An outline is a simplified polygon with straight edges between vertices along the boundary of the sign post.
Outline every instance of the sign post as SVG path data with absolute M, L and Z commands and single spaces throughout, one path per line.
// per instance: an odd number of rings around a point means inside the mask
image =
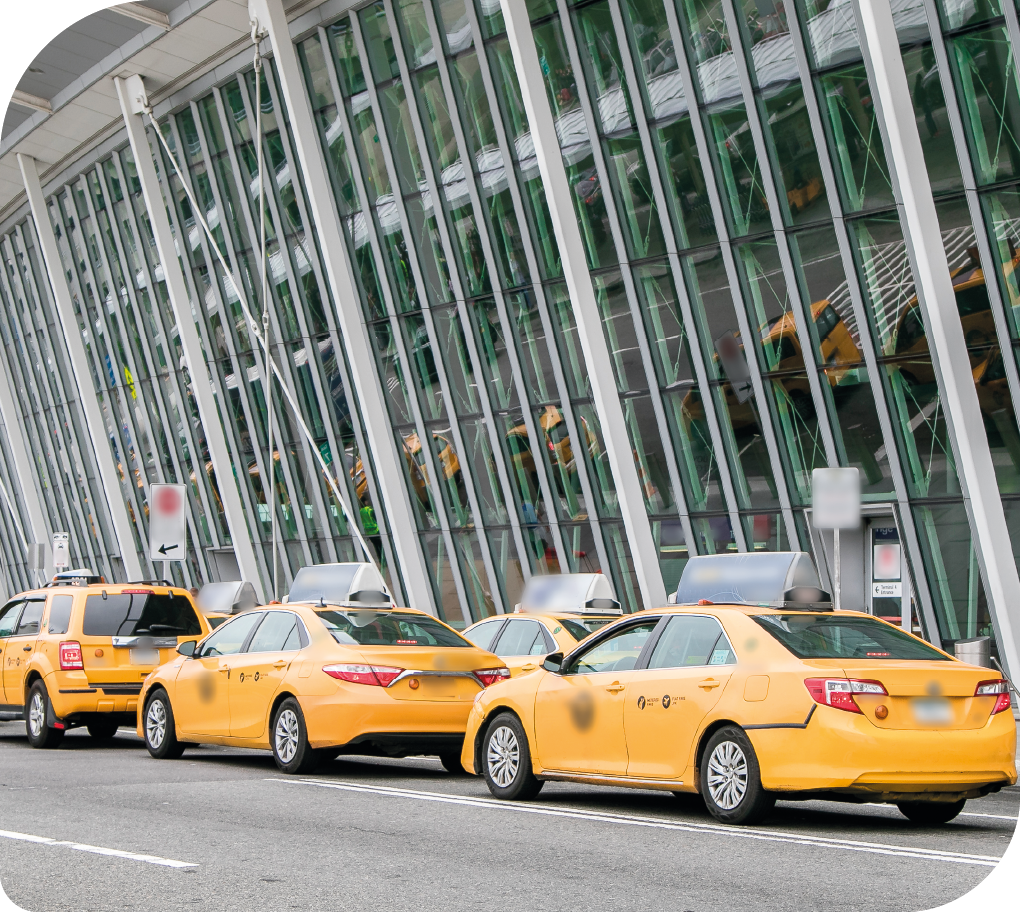
M 70 558 L 69 551 L 69 533 L 54 533 L 52 541 L 53 551 L 53 563 L 55 572 L 57 573 L 68 570 Z
M 832 529 L 834 534 L 834 555 L 833 608 L 838 611 L 841 606 L 840 579 L 841 571 L 840 530 L 858 528 L 861 520 L 860 483 L 858 468 L 825 468 L 813 470 L 812 477 L 813 494 L 812 499 L 812 521 L 816 529 Z
M 168 562 L 172 560 L 181 561 L 185 560 L 187 527 L 186 518 L 186 485 L 155 483 L 150 485 L 149 500 L 150 509 L 149 522 L 149 558 L 154 562 L 163 561 L 163 577 L 168 579 Z

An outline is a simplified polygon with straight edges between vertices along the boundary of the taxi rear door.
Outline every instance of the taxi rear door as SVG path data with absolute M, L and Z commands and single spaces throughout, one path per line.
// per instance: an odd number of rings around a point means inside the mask
M 8 701 L 4 695 L 4 680 L 8 662 L 14 660 L 14 652 L 9 650 L 9 640 L 16 630 L 25 603 L 24 598 L 16 598 L 9 602 L 0 609 L 0 705 L 23 705 L 20 701 L 12 700 Z
M 13 705 L 23 705 L 25 701 L 25 691 L 24 684 L 28 664 L 38 639 L 40 623 L 45 605 L 45 596 L 28 596 L 16 627 L 4 646 L 3 684 L 6 703 Z
M 711 616 L 676 615 L 669 619 L 649 655 L 646 668 L 634 672 L 624 714 L 624 721 L 629 759 L 627 774 L 639 778 L 679 779 L 683 775 L 701 722 L 718 701 L 732 673 L 735 657 L 719 621 Z
M 268 611 L 256 629 L 243 653 L 239 654 L 232 660 L 227 687 L 230 717 L 230 733 L 231 737 L 257 738 L 264 734 L 270 705 L 302 643 L 300 622 L 294 612 Z

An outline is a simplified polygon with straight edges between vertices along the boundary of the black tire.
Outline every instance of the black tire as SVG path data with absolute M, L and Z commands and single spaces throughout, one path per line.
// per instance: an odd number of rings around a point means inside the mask
M 113 738 L 119 729 L 119 726 L 114 719 L 99 719 L 87 724 L 87 729 L 91 738 L 98 741 L 107 741 Z
M 271 747 L 276 764 L 281 771 L 290 774 L 301 774 L 313 771 L 321 760 L 321 755 L 311 747 L 308 741 L 306 727 L 298 701 L 294 697 L 289 697 L 281 703 L 273 717 L 270 738 Z
M 896 803 L 901 813 L 912 822 L 922 825 L 931 826 L 944 825 L 958 816 L 966 804 L 966 798 L 955 802 L 905 801 Z
M 461 762 L 461 751 L 449 751 L 439 755 L 439 758 L 445 770 L 451 774 L 457 776 L 463 776 L 468 774 Z
M 143 734 L 147 750 L 154 759 L 177 759 L 183 755 L 186 745 L 177 739 L 175 721 L 169 697 L 165 690 L 159 689 L 150 695 L 146 702 L 143 718 Z
M 60 745 L 64 736 L 64 730 L 50 727 L 47 722 L 52 713 L 46 687 L 42 680 L 36 680 L 30 689 L 25 711 L 26 731 L 29 743 L 33 748 L 42 749 L 53 749 Z
M 745 732 L 737 726 L 725 726 L 713 734 L 705 748 L 700 770 L 700 792 L 710 814 L 723 823 L 739 825 L 752 825 L 764 819 L 774 807 L 777 796 L 766 791 L 761 783 L 760 768 L 752 745 Z
M 498 799 L 509 800 L 530 800 L 536 797 L 545 783 L 534 776 L 527 737 L 518 718 L 511 713 L 506 712 L 497 716 L 489 725 L 483 738 L 481 754 L 481 771 L 491 794 Z

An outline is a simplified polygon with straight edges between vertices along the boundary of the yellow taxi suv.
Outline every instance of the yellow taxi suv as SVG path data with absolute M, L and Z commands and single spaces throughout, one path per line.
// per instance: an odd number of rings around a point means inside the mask
M 592 633 L 621 616 L 622 612 L 608 579 L 602 574 L 575 573 L 531 577 L 524 589 L 521 603 L 516 605 L 514 615 L 491 618 L 478 622 L 465 629 L 464 636 L 476 645 L 495 654 L 506 663 L 512 676 L 538 667 L 549 653 L 568 652 Z
M 57 748 L 68 729 L 84 726 L 95 740 L 112 738 L 121 725 L 134 726 L 142 681 L 154 668 L 173 657 L 180 643 L 199 639 L 211 629 L 197 611 L 188 590 L 147 583 L 116 585 L 99 582 L 101 578 L 82 573 L 59 577 L 43 588 L 19 594 L 0 608 L 0 660 L 2 664 L 1 718 L 25 718 L 29 743 L 36 748 Z
M 965 664 L 895 626 L 861 612 L 832 610 L 805 554 L 752 554 L 692 558 L 685 569 L 676 605 L 627 616 L 590 637 L 567 656 L 550 655 L 541 667 L 484 691 L 471 708 L 462 754 L 464 768 L 483 777 L 494 797 L 515 800 L 532 799 L 549 779 L 700 794 L 710 814 L 726 824 L 752 824 L 765 818 L 778 799 L 892 803 L 918 824 L 937 825 L 953 819 L 968 801 L 1016 783 L 1016 729 L 1007 681 L 988 668 Z
M 422 611 L 394 607 L 383 589 L 352 589 L 348 564 L 304 568 L 298 573 L 287 604 L 261 607 L 232 617 L 196 646 L 183 644 L 180 655 L 151 674 L 143 684 L 137 725 L 151 756 L 162 759 L 181 756 L 188 744 L 209 743 L 272 751 L 278 768 L 287 773 L 307 772 L 342 753 L 386 756 L 437 755 L 448 770 L 461 773 L 460 754 L 467 718 L 476 695 L 491 684 L 509 677 L 508 668 L 491 654 L 474 646 L 451 628 Z M 307 570 L 321 578 L 341 576 L 343 584 L 320 586 L 310 593 L 302 576 Z M 294 593 L 305 596 L 318 596 L 297 602 Z M 330 600 L 339 594 L 345 598 L 340 605 Z

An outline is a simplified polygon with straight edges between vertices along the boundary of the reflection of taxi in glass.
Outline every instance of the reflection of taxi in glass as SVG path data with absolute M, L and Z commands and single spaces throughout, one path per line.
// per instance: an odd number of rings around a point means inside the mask
M 470 706 L 480 690 L 509 675 L 502 663 L 435 618 L 410 608 L 394 608 L 384 589 L 350 589 L 360 581 L 383 581 L 372 565 L 338 564 L 302 569 L 296 576 L 287 605 L 259 607 L 231 618 L 198 645 L 182 647 L 180 655 L 145 679 L 137 725 L 151 755 L 158 758 L 179 757 L 188 743 L 208 743 L 272 750 L 278 767 L 285 772 L 304 772 L 341 753 L 391 756 L 438 755 L 448 770 L 459 771 L 460 747 Z M 340 591 L 343 601 L 330 596 Z
M 622 612 L 608 579 L 604 575 L 592 573 L 533 576 L 528 582 L 513 616 L 501 616 L 481 621 L 465 629 L 464 635 L 476 645 L 495 654 L 507 663 L 512 675 L 535 670 L 550 652 L 568 652 L 593 632 L 616 619 Z
M 44 588 L 18 594 L 0 609 L 0 659 L 2 663 L 1 707 L 5 717 L 25 718 L 29 744 L 40 749 L 58 747 L 66 730 L 84 725 L 95 740 L 112 738 L 120 725 L 134 725 L 142 681 L 159 663 L 170 660 L 179 644 L 208 634 L 210 627 L 198 614 L 188 591 L 158 584 L 138 583 L 123 585 L 101 583 L 100 578 L 79 570 L 58 576 Z
M 762 820 L 778 798 L 894 803 L 912 821 L 937 825 L 954 818 L 968 801 L 1015 783 L 1016 730 L 1006 681 L 988 669 L 962 663 L 908 633 L 864 613 L 833 610 L 815 585 L 786 588 L 791 554 L 748 554 L 691 558 L 681 582 L 681 600 L 697 604 L 656 609 L 628 616 L 592 636 L 564 658 L 551 655 L 542 668 L 489 689 L 473 704 L 461 759 L 468 770 L 483 775 L 495 797 L 520 800 L 535 797 L 546 779 L 700 793 L 709 811 L 722 822 L 744 824 Z
M 199 591 L 196 600 L 199 609 L 210 625 L 214 629 L 234 615 L 257 606 L 258 600 L 254 587 L 250 582 L 238 581 L 223 581 L 205 584 Z

